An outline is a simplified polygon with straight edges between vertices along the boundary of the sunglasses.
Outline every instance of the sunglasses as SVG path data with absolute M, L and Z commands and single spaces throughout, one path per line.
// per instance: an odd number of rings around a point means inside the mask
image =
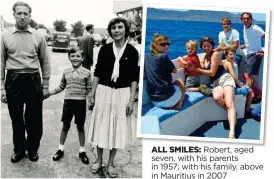
M 160 43 L 161 46 L 164 47 L 167 45 L 168 46 L 172 45 L 168 42 L 165 43 Z
M 210 37 L 205 37 L 201 40 L 210 41 L 212 42 L 214 40 Z
M 222 25 L 230 25 L 230 23 L 222 23 Z

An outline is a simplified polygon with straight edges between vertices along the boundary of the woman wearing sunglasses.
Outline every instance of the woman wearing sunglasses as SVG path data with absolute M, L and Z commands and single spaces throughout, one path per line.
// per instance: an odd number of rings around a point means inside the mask
M 197 71 L 201 75 L 206 75 L 210 77 L 212 81 L 213 87 L 213 97 L 216 103 L 221 107 L 227 111 L 230 129 L 229 138 L 235 139 L 236 114 L 235 101 L 235 89 L 236 85 L 234 80 L 228 71 L 224 67 L 222 62 L 221 55 L 219 52 L 213 50 L 215 43 L 211 37 L 204 37 L 200 42 L 200 48 L 202 48 L 205 53 L 205 56 L 202 64 L 202 68 L 196 68 L 193 64 L 187 69 L 193 71 Z
M 177 80 L 172 84 L 172 73 L 178 72 L 174 65 L 169 58 L 167 54 L 169 49 L 170 43 L 169 39 L 165 36 L 160 34 L 155 34 L 151 43 L 150 48 L 150 53 L 145 56 L 144 68 L 147 81 L 147 90 L 153 104 L 158 107 L 162 108 L 179 110 L 182 106 L 185 93 L 185 86 L 182 80 Z

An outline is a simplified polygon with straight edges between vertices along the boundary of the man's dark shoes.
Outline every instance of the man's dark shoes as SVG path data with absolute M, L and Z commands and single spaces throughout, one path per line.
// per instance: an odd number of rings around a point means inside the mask
M 16 152 L 12 155 L 11 160 L 12 163 L 17 163 L 18 162 L 23 158 L 25 157 L 25 153 L 23 152 Z
M 28 156 L 30 160 L 30 161 L 34 162 L 38 161 L 39 157 L 37 152 L 30 152 L 29 151 Z
M 53 160 L 56 161 L 60 160 L 64 155 L 64 151 L 60 150 L 59 149 L 53 157 Z
M 86 154 L 86 152 L 81 152 L 80 154 L 79 152 L 79 157 L 84 164 L 89 164 L 89 160 Z

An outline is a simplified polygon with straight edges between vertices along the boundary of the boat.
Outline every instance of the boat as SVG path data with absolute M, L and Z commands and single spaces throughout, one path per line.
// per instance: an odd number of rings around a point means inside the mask
M 216 104 L 212 96 L 205 96 L 198 92 L 187 92 L 184 100 L 184 104 L 180 110 L 168 110 L 159 108 L 152 105 L 146 90 L 146 80 L 143 81 L 142 109 L 140 137 L 177 139 L 183 136 L 217 138 L 228 138 L 229 127 L 227 117 L 227 112 Z M 241 139 L 248 139 L 256 143 L 260 141 L 261 128 L 262 128 L 260 120 L 256 118 L 248 119 L 244 119 L 244 113 L 247 90 L 243 88 L 237 88 L 236 91 L 235 99 L 237 114 L 236 138 Z M 243 75 L 244 60 L 246 57 L 246 51 L 242 49 L 242 60 L 239 69 L 236 63 L 234 64 L 236 75 L 241 76 Z M 173 74 L 173 81 L 179 78 L 184 79 L 184 69 L 181 68 L 177 60 L 172 60 L 175 66 L 179 69 L 176 74 Z M 262 61 L 257 81 L 260 89 L 262 89 L 263 83 L 263 68 L 264 64 Z M 208 76 L 201 76 L 200 79 L 202 84 L 209 84 L 210 80 Z M 203 59 L 205 54 L 198 54 L 199 59 Z M 257 107 L 253 105 L 252 107 Z

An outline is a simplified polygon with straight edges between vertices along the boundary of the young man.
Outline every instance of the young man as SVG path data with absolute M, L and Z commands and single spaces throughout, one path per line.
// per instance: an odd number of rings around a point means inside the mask
M 92 24 L 88 24 L 87 26 L 86 24 L 86 32 L 82 37 L 78 39 L 78 45 L 83 51 L 84 55 L 84 59 L 82 65 L 85 68 L 90 70 L 92 65 L 93 65 L 93 56 L 94 40 L 92 34 L 93 36 L 94 30 L 94 26 Z
M 31 28 L 29 25 L 31 18 L 32 9 L 26 2 L 16 2 L 13 7 L 14 15 L 13 13 L 16 22 L 15 26 L 8 29 L 1 35 L 1 100 L 3 103 L 7 103 L 12 124 L 13 132 L 14 154 L 11 158 L 11 162 L 15 163 L 20 161 L 25 155 L 25 151 L 28 150 L 28 156 L 31 161 L 37 161 L 39 158 L 37 152 L 39 148 L 43 130 L 42 117 L 42 113 L 43 95 L 48 95 L 49 80 L 51 72 L 49 56 L 45 39 L 37 30 Z M 41 86 L 41 79 L 39 71 L 40 65 L 41 67 L 43 81 Z M 27 133 L 27 140 L 25 137 L 25 129 Z M 5 79 L 5 70 L 7 70 L 7 74 Z M 25 105 L 25 112 L 24 109 L 24 103 Z
M 241 45 L 241 49 L 247 48 L 247 57 L 245 61 L 245 67 L 244 76 L 246 80 L 246 84 L 251 88 L 255 94 L 255 99 L 256 101 L 260 101 L 262 97 L 262 93 L 259 89 L 256 81 L 254 77 L 258 75 L 261 63 L 264 53 L 262 49 L 261 42 L 261 38 L 265 38 L 265 32 L 259 26 L 252 24 L 252 14 L 248 12 L 243 12 L 241 16 L 241 19 L 243 23 L 244 27 L 244 28 L 243 32 L 245 45 Z
M 219 45 L 216 50 L 218 51 L 222 51 L 222 59 L 225 59 L 224 50 L 231 49 L 236 51 L 236 56 L 235 60 L 238 65 L 238 69 L 242 58 L 241 56 L 240 49 L 239 43 L 240 44 L 239 36 L 239 32 L 231 27 L 232 22 L 231 21 L 228 17 L 223 17 L 221 23 L 222 23 L 223 31 L 220 32 L 218 36 L 219 44 Z

